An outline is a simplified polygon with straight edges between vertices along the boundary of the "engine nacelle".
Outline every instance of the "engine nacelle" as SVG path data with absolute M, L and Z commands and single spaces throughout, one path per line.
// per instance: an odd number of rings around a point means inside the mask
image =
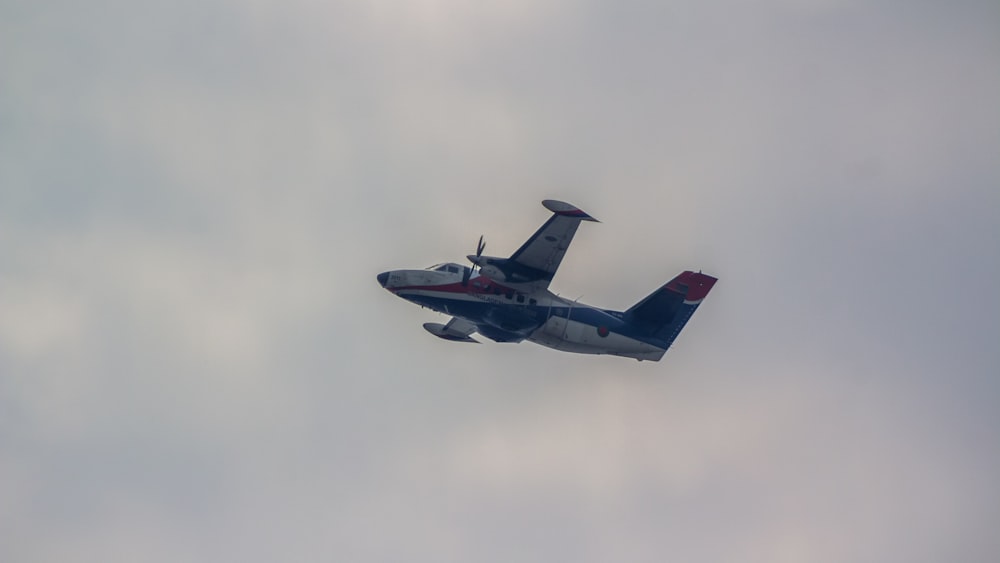
M 468 259 L 473 263 L 479 266 L 483 275 L 497 282 L 518 283 L 526 283 L 552 278 L 546 272 L 521 265 L 506 258 L 469 255 Z
M 481 273 L 490 279 L 500 283 L 507 281 L 507 277 L 505 273 L 501 269 L 494 265 L 488 265 L 481 267 Z
M 484 256 L 468 255 L 467 257 L 471 262 L 479 267 L 482 274 L 491 279 L 497 282 L 503 282 L 507 280 L 507 275 L 504 270 L 499 267 L 507 260 L 499 257 Z

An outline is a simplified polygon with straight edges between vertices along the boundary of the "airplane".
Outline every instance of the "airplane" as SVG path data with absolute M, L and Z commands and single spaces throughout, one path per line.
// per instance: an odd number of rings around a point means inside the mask
M 470 335 L 477 333 L 496 342 L 517 343 L 525 340 L 561 351 L 588 354 L 606 354 L 640 360 L 659 361 L 717 281 L 714 276 L 686 270 L 625 311 L 608 310 L 583 304 L 554 294 L 548 288 L 581 222 L 599 222 L 572 204 L 554 200 L 544 200 L 541 204 L 553 214 L 522 246 L 507 258 L 482 255 L 486 245 L 481 235 L 475 254 L 467 256 L 473 267 L 452 263 L 438 264 L 422 270 L 393 270 L 377 274 L 377 281 L 383 288 L 404 299 L 452 317 L 447 323 L 425 323 L 422 327 L 437 337 L 454 342 L 479 343 Z

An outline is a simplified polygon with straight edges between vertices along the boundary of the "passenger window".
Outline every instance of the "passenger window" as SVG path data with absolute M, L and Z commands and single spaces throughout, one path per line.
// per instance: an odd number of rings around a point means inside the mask
M 506 298 L 508 299 L 512 299 L 513 297 L 513 293 L 511 292 L 507 292 L 505 295 Z
M 529 299 L 529 304 L 531 305 L 535 305 L 537 304 L 537 300 L 533 298 Z
M 458 273 L 458 271 L 457 267 L 449 266 L 447 270 L 451 273 Z
M 517 298 L 517 302 L 520 303 L 524 303 L 525 299 L 524 295 L 518 295 Z

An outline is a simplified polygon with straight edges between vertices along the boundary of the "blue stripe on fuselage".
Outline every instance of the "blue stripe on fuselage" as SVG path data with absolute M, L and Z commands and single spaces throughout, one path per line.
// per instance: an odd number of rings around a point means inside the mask
M 597 328 L 604 327 L 615 333 L 665 349 L 669 347 L 679 330 L 671 334 L 664 334 L 669 340 L 658 338 L 623 320 L 620 312 L 600 309 L 581 304 L 570 306 L 562 305 L 549 307 L 540 305 L 522 305 L 510 302 L 503 296 L 487 295 L 472 300 L 456 299 L 434 295 L 411 293 L 404 290 L 397 293 L 400 297 L 445 314 L 456 316 L 477 324 L 487 324 L 527 336 L 541 325 L 551 316 L 565 318 Z M 680 317 L 689 318 L 698 304 L 683 304 Z

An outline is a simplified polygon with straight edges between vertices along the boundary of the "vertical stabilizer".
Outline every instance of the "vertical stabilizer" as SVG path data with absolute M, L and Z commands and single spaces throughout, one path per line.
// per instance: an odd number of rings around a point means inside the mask
M 624 320 L 649 335 L 666 342 L 669 347 L 717 281 L 717 278 L 699 272 L 685 271 L 626 311 L 624 315 Z

